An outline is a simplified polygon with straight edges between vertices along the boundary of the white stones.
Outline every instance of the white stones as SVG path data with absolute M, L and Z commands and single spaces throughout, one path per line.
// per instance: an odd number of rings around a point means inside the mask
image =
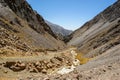
M 71 66 L 68 67 L 63 67 L 63 68 L 57 72 L 58 74 L 66 74 L 74 70 L 77 67 L 74 67 L 80 64 L 80 61 L 78 59 L 75 59 L 75 57 L 77 54 L 74 50 L 71 50 L 71 52 L 70 53 L 72 54 L 72 60 L 74 61 L 72 63 L 73 63 Z M 74 65 L 75 65 L 75 66 Z
M 77 59 L 74 58 L 78 55 L 77 54 L 73 49 L 71 52 L 73 59 L 73 65 L 78 66 L 76 65 L 80 65 L 80 61 Z
M 60 74 L 66 74 L 74 70 L 76 67 L 72 65 L 73 66 L 68 67 L 64 67 L 56 73 Z
M 73 63 L 75 66 L 80 65 L 80 61 L 77 59 L 76 58 L 73 62 Z
M 78 54 L 73 50 L 72 49 L 71 53 L 74 57 L 75 56 Z

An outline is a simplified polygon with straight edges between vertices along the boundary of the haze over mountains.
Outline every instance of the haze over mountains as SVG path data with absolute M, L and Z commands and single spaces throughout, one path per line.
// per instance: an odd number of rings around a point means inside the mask
M 81 27 L 75 31 L 72 32 L 68 30 L 66 30 L 57 25 L 50 22 L 44 20 L 37 12 L 32 9 L 30 5 L 25 1 L 27 0 L 0 0 L 0 78 L 1 80 L 5 78 L 7 80 L 13 79 L 24 80 L 34 79 L 35 80 L 120 80 L 120 0 L 119 0 L 115 3 L 96 16 L 91 20 L 86 23 Z M 71 67 L 75 67 L 71 73 L 69 73 L 62 75 L 63 74 L 58 74 L 57 71 L 59 71 L 63 68 L 64 69 L 71 69 Z M 76 60 L 79 61 L 76 66 L 74 63 Z M 61 35 L 58 34 L 60 33 Z

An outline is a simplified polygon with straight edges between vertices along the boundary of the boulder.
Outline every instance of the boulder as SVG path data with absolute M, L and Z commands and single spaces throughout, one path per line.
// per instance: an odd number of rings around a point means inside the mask
M 10 68 L 11 66 L 16 64 L 16 62 L 6 62 L 4 65 L 4 67 Z

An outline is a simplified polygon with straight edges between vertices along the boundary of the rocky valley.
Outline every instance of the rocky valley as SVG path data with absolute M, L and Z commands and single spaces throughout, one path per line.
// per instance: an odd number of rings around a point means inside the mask
M 43 19 L 43 17 L 34 10 L 32 8 L 27 2 L 26 0 L 0 0 L 0 80 L 120 80 L 120 2 L 119 0 L 89 21 L 84 24 L 83 26 L 76 30 L 72 32 L 73 31 L 66 30 L 57 25 Z M 55 32 L 57 31 L 58 33 Z

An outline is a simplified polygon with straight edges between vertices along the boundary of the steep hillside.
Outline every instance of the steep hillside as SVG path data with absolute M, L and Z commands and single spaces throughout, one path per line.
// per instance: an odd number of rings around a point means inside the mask
M 21 50 L 24 51 L 39 51 L 43 49 L 51 50 L 55 50 L 64 48 L 65 45 L 64 44 L 62 41 L 58 40 L 56 36 L 51 29 L 45 22 L 43 18 L 35 11 L 31 8 L 31 6 L 25 1 L 27 0 L 0 0 L 0 39 L 0 49 L 8 47 L 15 49 Z
M 72 36 L 72 38 L 68 44 L 68 45 L 77 46 L 79 51 L 84 54 L 88 54 L 86 56 L 92 57 L 97 56 L 116 46 L 120 44 L 120 1 L 117 1 L 117 2 L 110 6 L 106 9 L 91 20 L 83 25 L 81 28 L 72 33 L 71 38 Z

